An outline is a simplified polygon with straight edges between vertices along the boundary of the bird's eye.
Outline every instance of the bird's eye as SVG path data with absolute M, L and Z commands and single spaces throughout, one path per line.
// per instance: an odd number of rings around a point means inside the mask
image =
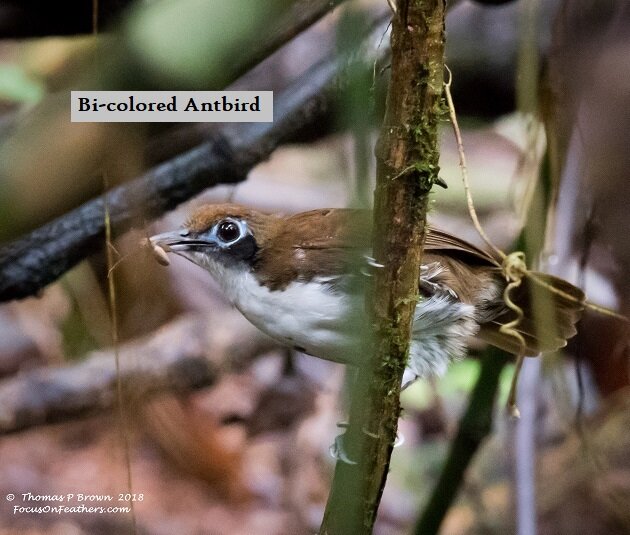
M 219 223 L 216 233 L 217 237 L 224 242 L 228 243 L 236 240 L 241 236 L 241 231 L 239 227 L 235 222 L 227 220 Z

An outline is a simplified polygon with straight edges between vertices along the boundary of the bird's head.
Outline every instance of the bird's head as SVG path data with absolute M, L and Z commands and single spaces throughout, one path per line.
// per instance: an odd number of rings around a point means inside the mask
M 359 211 L 339 209 L 319 209 L 286 216 L 265 214 L 242 206 L 231 204 L 201 206 L 193 213 L 182 229 L 153 236 L 149 241 L 157 260 L 164 264 L 169 263 L 165 252 L 172 252 L 189 260 L 205 269 L 224 287 L 246 274 L 250 274 L 256 283 L 273 291 L 283 291 L 293 282 L 323 282 L 323 287 L 329 287 L 332 280 L 356 270 L 357 262 L 363 261 L 364 248 L 369 244 L 369 233 L 365 232 L 365 213 Z
M 253 262 L 260 248 L 263 247 L 273 229 L 276 218 L 235 204 L 221 204 L 219 205 L 205 205 L 195 210 L 191 216 L 181 229 L 152 236 L 149 240 L 152 247 L 158 247 L 167 252 L 172 252 L 189 260 L 214 274 L 220 269 L 245 267 Z

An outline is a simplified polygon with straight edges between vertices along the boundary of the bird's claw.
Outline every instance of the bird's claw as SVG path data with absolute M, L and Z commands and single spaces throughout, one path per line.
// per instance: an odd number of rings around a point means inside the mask
M 343 462 L 350 465 L 357 465 L 358 461 L 353 461 L 347 454 L 344 448 L 343 441 L 344 433 L 335 437 L 333 444 L 329 448 L 329 453 L 335 460 Z M 400 433 L 397 432 L 396 438 L 393 446 L 394 448 L 404 444 L 405 440 L 404 436 Z M 363 427 L 362 432 L 366 435 L 372 438 L 378 438 L 378 434 L 370 432 Z M 350 425 L 346 422 L 339 422 L 337 426 L 346 430 Z
M 343 441 L 344 433 L 335 437 L 333 444 L 329 448 L 329 453 L 335 460 L 343 462 L 350 465 L 355 465 L 359 463 L 349 458 L 344 448 Z
M 372 268 L 380 269 L 384 268 L 384 264 L 377 262 L 372 256 L 365 255 L 364 257 L 369 268 L 364 268 L 366 267 L 361 268 L 361 272 L 364 276 L 368 277 L 372 277 Z

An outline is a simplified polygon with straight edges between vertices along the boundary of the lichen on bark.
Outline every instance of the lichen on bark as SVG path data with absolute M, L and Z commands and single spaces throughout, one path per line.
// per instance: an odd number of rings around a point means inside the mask
M 349 428 L 344 442 L 355 464 L 338 463 L 320 534 L 371 533 L 386 479 L 400 412 L 400 387 L 408 353 L 412 320 L 418 295 L 418 277 L 425 234 L 428 193 L 439 174 L 438 125 L 443 115 L 442 107 L 445 0 L 399 0 L 392 24 L 392 64 L 385 116 L 376 148 L 377 174 L 374 208 L 374 257 L 386 267 L 377 270 L 367 302 L 374 328 L 374 355 L 358 373 L 352 393 Z

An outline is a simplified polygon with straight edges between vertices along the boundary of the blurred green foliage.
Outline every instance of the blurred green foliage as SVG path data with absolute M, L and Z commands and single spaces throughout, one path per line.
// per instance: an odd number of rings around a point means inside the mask
M 429 408 L 434 402 L 434 392 L 441 397 L 447 404 L 469 395 L 476 383 L 479 375 L 480 360 L 469 358 L 450 365 L 446 374 L 437 381 L 434 390 L 429 382 L 425 380 L 418 380 L 402 393 L 402 400 L 403 406 L 409 409 L 421 410 Z M 500 378 L 498 398 L 499 410 L 503 407 L 507 398 L 514 369 L 514 364 L 505 365 Z
M 0 64 L 0 101 L 3 100 L 11 102 L 33 104 L 38 102 L 43 96 L 45 92 L 44 84 L 40 80 L 26 72 L 22 66 L 14 64 Z
M 129 46 L 132 52 L 142 58 L 144 64 L 159 81 L 192 89 L 219 90 L 234 79 L 233 72 L 239 72 L 241 59 L 247 57 L 248 53 L 264 36 L 263 32 L 290 7 L 291 2 L 284 0 L 269 0 L 265 2 L 253 2 L 249 0 L 232 0 L 228 2 L 201 0 L 184 0 L 176 2 L 162 0 L 141 5 L 130 17 L 126 24 L 126 33 Z
M 436 382 L 435 391 L 438 395 L 448 401 L 454 398 L 461 397 L 470 393 L 478 377 L 480 365 L 479 361 L 471 359 L 466 359 L 450 366 L 446 374 Z M 418 380 L 404 391 L 402 395 L 402 402 L 405 407 L 412 408 L 419 410 L 428 408 L 434 403 L 434 391 L 429 382 L 424 380 Z

